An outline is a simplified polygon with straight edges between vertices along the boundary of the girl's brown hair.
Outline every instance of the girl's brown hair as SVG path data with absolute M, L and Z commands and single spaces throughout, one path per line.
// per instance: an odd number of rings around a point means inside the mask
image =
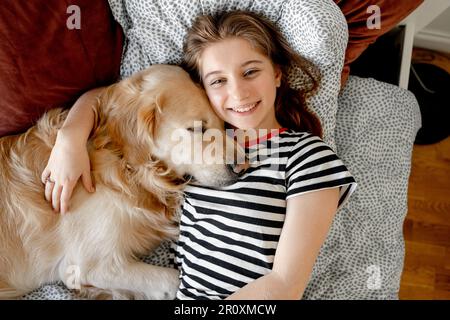
M 210 44 L 227 38 L 238 37 L 249 41 L 252 46 L 266 56 L 281 69 L 282 75 L 281 84 L 277 91 L 275 102 L 275 112 L 277 120 L 281 126 L 298 131 L 305 131 L 313 134 L 322 137 L 322 131 L 321 124 L 317 116 L 307 109 L 306 99 L 316 91 L 320 82 L 318 70 L 309 62 L 304 59 L 291 48 L 278 29 L 268 20 L 252 12 L 232 11 L 213 15 L 202 15 L 195 20 L 186 37 L 183 48 L 184 54 L 183 66 L 191 75 L 195 81 L 201 82 L 199 66 L 200 58 L 203 51 Z M 291 88 L 288 83 L 288 72 L 291 67 L 300 68 L 308 79 L 311 85 L 297 89 Z

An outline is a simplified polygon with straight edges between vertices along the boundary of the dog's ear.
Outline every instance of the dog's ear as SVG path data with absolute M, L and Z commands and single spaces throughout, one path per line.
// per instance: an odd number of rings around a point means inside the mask
M 107 115 L 110 118 L 120 114 L 129 112 L 128 109 L 128 105 L 135 103 L 140 94 L 140 82 L 132 77 L 124 80 L 104 88 L 101 93 L 97 98 L 97 102 L 92 106 L 94 113 L 96 116 L 95 120 L 97 121 L 99 116 L 101 118 Z
M 147 99 L 143 99 L 141 107 L 139 108 L 137 122 L 137 133 L 140 138 L 145 140 L 149 140 L 153 145 L 154 138 L 160 119 L 162 112 L 164 101 L 164 97 L 161 93 L 148 100 Z

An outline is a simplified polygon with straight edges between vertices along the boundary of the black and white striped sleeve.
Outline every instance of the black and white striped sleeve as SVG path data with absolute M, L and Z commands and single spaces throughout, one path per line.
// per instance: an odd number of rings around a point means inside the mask
M 287 162 L 286 171 L 286 180 L 287 194 L 286 199 L 309 192 L 336 187 L 340 187 L 340 195 L 338 209 L 342 207 L 356 188 L 356 184 L 355 180 L 342 161 L 328 145 L 322 141 L 318 136 L 308 135 L 299 140 L 292 148 Z

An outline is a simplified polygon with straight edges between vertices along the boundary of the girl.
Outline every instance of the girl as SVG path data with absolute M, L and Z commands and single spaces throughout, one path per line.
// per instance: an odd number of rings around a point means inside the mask
M 258 133 L 257 140 L 246 142 L 245 147 L 250 160 L 250 167 L 235 184 L 219 189 L 187 185 L 180 226 L 180 236 L 175 249 L 175 261 L 181 271 L 181 283 L 177 295 L 177 299 L 298 299 L 302 297 L 321 246 L 326 238 L 334 216 L 356 187 L 355 181 L 342 162 L 322 140 L 320 123 L 314 115 L 307 110 L 305 100 L 318 87 L 318 80 L 305 68 L 306 62 L 291 49 L 278 30 L 268 21 L 253 13 L 236 11 L 212 16 L 199 16 L 188 33 L 184 47 L 184 66 L 204 87 L 213 108 L 229 127 L 246 132 L 254 130 Z M 86 147 L 86 142 L 93 125 L 93 115 L 90 108 L 101 88 L 87 93 L 76 102 L 58 136 L 47 166 L 42 175 L 46 199 L 51 201 L 55 210 L 67 211 L 69 198 L 79 176 L 87 189 L 93 191 Z M 312 79 L 313 86 L 299 90 L 292 90 L 287 83 L 287 71 L 292 66 L 300 67 Z

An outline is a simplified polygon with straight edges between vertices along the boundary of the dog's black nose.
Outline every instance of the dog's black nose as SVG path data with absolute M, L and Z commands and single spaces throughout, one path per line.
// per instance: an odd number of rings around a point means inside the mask
M 245 163 L 241 164 L 228 164 L 228 168 L 239 176 L 243 175 L 249 167 L 249 164 L 247 160 Z

